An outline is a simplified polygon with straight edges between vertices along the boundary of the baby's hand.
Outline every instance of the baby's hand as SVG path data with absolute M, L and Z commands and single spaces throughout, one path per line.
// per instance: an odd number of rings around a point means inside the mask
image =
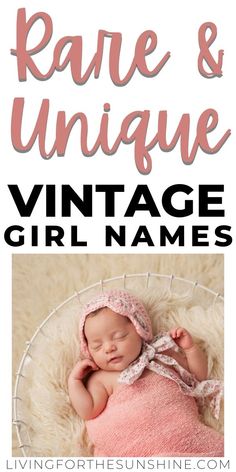
M 84 359 L 82 360 L 77 362 L 77 363 L 74 367 L 70 375 L 70 378 L 76 380 L 81 380 L 85 378 L 91 371 L 95 371 L 99 369 L 98 367 L 93 360 L 89 359 Z
M 194 346 L 194 342 L 190 333 L 185 329 L 181 327 L 177 327 L 170 330 L 169 334 L 176 343 L 178 346 L 184 350 L 186 350 L 190 349 Z

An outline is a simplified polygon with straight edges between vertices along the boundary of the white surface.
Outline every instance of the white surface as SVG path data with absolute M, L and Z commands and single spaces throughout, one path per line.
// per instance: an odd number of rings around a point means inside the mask
M 25 252 L 69 253 L 78 252 L 149 252 L 174 253 L 225 252 L 226 349 L 225 353 L 226 375 L 226 455 L 233 459 L 234 453 L 235 422 L 234 379 L 232 375 L 232 359 L 234 355 L 234 328 L 235 244 L 225 248 L 214 246 L 214 228 L 221 224 L 233 225 L 231 235 L 235 236 L 234 159 L 235 154 L 234 143 L 235 75 L 234 46 L 235 42 L 234 5 L 232 1 L 225 3 L 211 0 L 203 3 L 175 0 L 115 3 L 103 0 L 99 2 L 70 0 L 50 4 L 45 0 L 33 2 L 26 0 L 23 5 L 14 0 L 4 6 L 4 11 L 1 16 L 1 138 L 0 142 L 1 162 L 1 232 L 0 236 L 2 305 L 3 313 L 1 317 L 1 369 L 4 388 L 1 392 L 1 414 L 4 418 L 2 441 L 2 450 L 7 457 L 11 454 L 10 436 L 11 424 L 10 390 L 11 328 L 11 254 Z M 66 110 L 68 118 L 77 111 L 83 111 L 88 116 L 90 137 L 96 136 L 104 103 L 108 102 L 112 105 L 110 115 L 112 130 L 118 129 L 123 118 L 131 111 L 149 109 L 151 113 L 150 138 L 155 133 L 158 111 L 167 109 L 171 136 L 183 112 L 191 114 L 190 144 L 193 142 L 198 118 L 205 109 L 211 107 L 218 111 L 219 124 L 208 139 L 214 143 L 228 128 L 232 129 L 232 135 L 217 154 L 210 156 L 199 151 L 192 165 L 187 166 L 182 163 L 178 144 L 172 152 L 164 153 L 156 146 L 151 152 L 154 170 L 147 176 L 141 175 L 135 167 L 133 145 L 122 145 L 114 156 L 103 156 L 100 151 L 92 158 L 81 157 L 78 144 L 80 135 L 75 132 L 71 135 L 65 157 L 54 156 L 49 162 L 40 157 L 37 142 L 28 154 L 19 154 L 12 147 L 10 129 L 12 104 L 15 97 L 25 97 L 24 136 L 31 130 L 43 98 L 50 98 L 51 108 L 47 139 L 49 143 L 53 141 L 56 115 L 58 110 Z M 171 58 L 157 77 L 150 79 L 143 77 L 137 71 L 126 87 L 115 87 L 108 75 L 108 40 L 104 52 L 104 59 L 99 79 L 90 78 L 85 86 L 78 86 L 73 83 L 69 70 L 54 74 L 49 81 L 38 81 L 28 73 L 27 82 L 19 83 L 16 71 L 16 59 L 8 52 L 16 45 L 16 13 L 18 7 L 26 7 L 27 17 L 38 11 L 48 11 L 53 21 L 53 37 L 45 50 L 33 57 L 42 68 L 50 64 L 54 46 L 61 37 L 67 35 L 82 35 L 85 47 L 84 60 L 86 64 L 93 53 L 98 29 L 123 32 L 122 66 L 125 71 L 130 59 L 137 37 L 146 29 L 153 29 L 158 35 L 158 48 L 148 59 L 148 63 L 170 50 Z M 127 244 L 124 249 L 115 244 L 113 248 L 104 248 L 104 225 L 115 223 L 104 219 L 104 207 L 102 195 L 94 198 L 94 217 L 86 220 L 75 211 L 70 222 L 60 217 L 60 207 L 55 219 L 45 218 L 45 199 L 41 195 L 30 220 L 20 217 L 8 190 L 7 184 L 18 184 L 26 198 L 35 183 L 58 184 L 58 194 L 60 199 L 60 184 L 69 184 L 79 191 L 83 184 L 125 184 L 126 192 L 118 202 L 115 226 L 127 224 Z M 170 217 L 151 218 L 148 212 L 137 214 L 131 220 L 123 218 L 123 211 L 127 206 L 137 184 L 147 184 L 159 204 L 163 190 L 174 183 L 184 183 L 194 188 L 194 215 L 178 221 Z M 198 29 L 206 20 L 217 24 L 218 34 L 211 50 L 215 58 L 219 49 L 225 49 L 222 79 L 204 79 L 197 70 L 198 44 Z M 224 184 L 223 205 L 226 217 L 199 219 L 197 215 L 197 188 L 199 184 Z M 62 225 L 67 233 L 70 224 L 79 224 L 81 238 L 88 241 L 88 248 L 71 248 L 69 236 L 65 236 L 65 247 L 45 247 L 42 232 L 46 224 Z M 184 224 L 187 236 L 185 247 L 171 246 L 159 248 L 156 226 L 160 224 L 166 224 L 171 232 L 180 224 Z M 15 249 L 7 246 L 4 240 L 4 230 L 12 224 L 19 224 L 25 227 L 26 240 L 24 246 Z M 189 233 L 193 224 L 209 225 L 209 247 L 192 248 Z M 154 248 L 143 245 L 131 247 L 136 227 L 146 223 L 155 243 Z M 29 229 L 31 225 L 40 225 L 40 247 L 30 247 Z M 42 33 L 39 23 L 30 33 L 29 43 L 32 48 Z

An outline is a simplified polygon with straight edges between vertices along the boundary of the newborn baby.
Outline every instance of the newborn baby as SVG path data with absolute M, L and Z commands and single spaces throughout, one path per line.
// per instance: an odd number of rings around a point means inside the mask
M 208 396 L 217 415 L 222 389 L 220 381 L 207 380 L 207 360 L 205 354 L 194 342 L 189 332 L 181 327 L 174 328 L 169 332 L 153 338 L 151 322 L 144 306 L 133 294 L 123 290 L 112 290 L 100 294 L 85 306 L 80 321 L 80 335 L 81 349 L 84 359 L 77 362 L 69 377 L 68 383 L 70 399 L 78 415 L 85 420 L 89 436 L 94 446 L 94 453 L 98 456 L 223 456 L 223 436 L 200 422 L 195 398 L 202 401 Z

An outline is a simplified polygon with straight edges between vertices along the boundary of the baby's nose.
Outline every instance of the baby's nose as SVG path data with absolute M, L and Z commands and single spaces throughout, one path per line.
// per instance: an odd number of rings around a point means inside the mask
M 107 341 L 104 347 L 105 347 L 105 352 L 108 353 L 109 353 L 115 350 L 116 348 L 115 343 L 110 341 L 108 343 Z

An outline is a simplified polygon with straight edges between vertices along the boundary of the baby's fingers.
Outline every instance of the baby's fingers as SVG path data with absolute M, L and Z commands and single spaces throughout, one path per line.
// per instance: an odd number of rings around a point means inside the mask
M 186 330 L 184 328 L 180 327 L 179 326 L 176 330 L 176 335 L 178 338 L 186 334 Z
M 85 371 L 88 372 L 92 370 L 97 370 L 98 368 L 94 361 L 91 359 L 84 359 L 81 363 L 81 368 L 83 369 L 84 373 Z
M 172 338 L 175 339 L 179 337 L 178 330 L 180 329 L 176 327 L 174 328 L 172 328 L 169 333 Z
M 99 368 L 98 367 L 94 361 L 89 359 L 88 362 L 90 363 L 88 365 L 90 366 L 92 370 L 98 370 Z

